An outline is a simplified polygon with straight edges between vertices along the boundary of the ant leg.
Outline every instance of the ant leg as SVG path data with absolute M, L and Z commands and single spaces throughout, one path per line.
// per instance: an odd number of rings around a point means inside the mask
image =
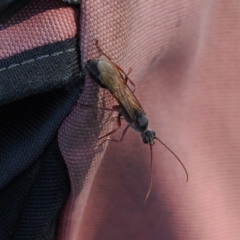
M 119 112 L 120 110 L 120 109 L 118 105 L 114 106 L 112 107 L 114 108 L 110 108 L 98 107 L 93 106 L 84 104 L 79 104 L 83 107 L 92 108 L 105 110 L 108 111 L 117 112 L 115 111 Z
M 122 132 L 121 136 L 119 140 L 115 140 L 115 139 L 108 138 L 103 141 L 103 143 L 107 141 L 121 142 L 123 139 L 127 131 L 130 126 L 129 123 L 124 129 Z
M 126 84 L 128 80 L 133 87 L 134 87 L 133 92 L 134 94 L 136 90 L 136 87 L 134 83 L 131 79 L 130 80 L 128 76 L 131 72 L 132 71 L 131 67 L 127 74 L 115 63 L 113 63 L 118 70 L 124 74 L 125 78 L 124 77 L 124 81 Z M 112 59 L 106 54 L 105 54 L 99 45 L 99 41 L 96 39 L 95 38 L 95 43 L 98 50 L 100 54 L 104 55 L 105 56 L 110 60 Z
M 115 116 L 111 118 L 111 120 L 112 122 L 116 120 L 118 117 L 119 116 Z M 119 118 L 122 120 L 124 120 L 124 117 L 122 116 Z
M 118 127 L 105 135 L 99 138 L 98 140 L 102 140 L 101 139 L 110 135 L 117 131 L 121 126 L 121 119 L 124 119 L 120 112 L 120 106 L 118 105 L 114 105 L 112 109 L 108 108 L 95 107 L 90 105 L 81 104 L 81 106 L 85 107 L 92 108 L 100 109 L 108 111 L 113 111 L 111 112 L 115 111 L 119 112 L 118 116 L 117 117 L 113 117 L 113 118 L 117 118 L 117 121 Z M 106 140 L 101 143 L 103 144 Z
M 133 81 L 128 77 L 132 70 L 132 68 L 131 67 L 127 73 L 126 75 L 124 72 L 122 72 L 123 71 L 119 69 L 124 75 L 125 75 L 124 82 L 126 85 L 129 80 L 130 84 L 134 87 L 133 88 L 132 92 L 135 93 L 136 91 L 136 87 Z
M 126 73 L 127 74 L 123 73 L 125 75 L 124 82 L 127 83 L 128 79 L 131 83 L 132 82 L 129 78 L 128 76 L 129 76 L 132 71 L 132 68 L 130 68 L 128 72 Z M 133 82 L 132 84 L 135 86 L 135 85 Z
M 131 67 L 127 74 L 123 71 L 124 70 L 120 68 L 117 64 L 112 62 L 114 65 L 125 77 L 123 80 L 126 85 L 128 80 L 130 83 L 134 88 L 132 91 L 133 91 L 134 94 L 136 91 L 136 87 L 134 83 L 128 76 L 131 72 L 132 71 Z M 100 54 L 104 55 L 105 56 L 110 60 L 112 59 L 106 54 L 105 54 L 99 45 L 99 41 L 96 39 L 95 38 L 95 43 L 98 50 Z
M 118 127 L 110 132 L 99 138 L 98 139 L 98 140 L 102 140 L 101 139 L 110 135 L 117 131 L 121 126 L 121 115 L 119 112 L 119 115 L 117 117 L 117 121 Z M 105 141 L 107 140 L 103 141 L 103 144 Z
M 95 43 L 98 50 L 100 54 L 101 54 L 105 56 L 110 60 L 112 59 L 106 54 L 105 54 L 99 45 L 99 41 L 96 39 L 95 38 Z
M 132 85 L 134 89 L 132 90 L 134 94 L 136 91 L 136 87 L 134 83 L 134 82 L 127 76 L 131 73 L 132 69 L 131 67 L 127 73 L 125 73 L 118 65 L 114 64 L 117 69 L 125 76 L 123 80 L 126 85 L 128 81 L 129 81 L 131 85 Z

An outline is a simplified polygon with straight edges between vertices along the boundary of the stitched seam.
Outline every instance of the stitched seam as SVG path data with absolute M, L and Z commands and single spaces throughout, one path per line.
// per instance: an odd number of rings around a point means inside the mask
M 36 57 L 36 58 L 26 60 L 19 63 L 10 64 L 12 65 L 6 67 L 0 68 L 0 72 L 17 67 L 31 63 L 37 61 L 41 60 L 45 58 L 58 56 L 62 54 L 70 52 L 74 52 L 75 50 L 75 48 L 71 48 L 63 51 L 56 52 L 51 54 L 48 54 Z

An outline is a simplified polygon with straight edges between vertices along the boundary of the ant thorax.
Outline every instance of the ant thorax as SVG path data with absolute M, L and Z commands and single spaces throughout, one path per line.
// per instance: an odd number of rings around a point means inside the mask
M 136 120 L 134 121 L 130 118 L 129 118 L 128 114 L 125 113 L 125 109 L 124 108 L 120 108 L 120 113 L 129 124 L 131 128 L 132 128 L 136 131 L 140 133 L 142 133 L 146 131 L 148 126 L 148 119 L 145 113 L 143 112 L 141 112 L 135 109 L 134 112 L 134 113 Z

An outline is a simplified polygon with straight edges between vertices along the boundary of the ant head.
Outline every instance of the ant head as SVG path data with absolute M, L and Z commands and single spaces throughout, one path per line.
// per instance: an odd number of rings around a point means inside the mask
M 141 138 L 142 136 L 143 143 L 151 145 L 154 145 L 154 139 L 156 134 L 155 133 L 155 132 L 149 129 L 145 130 L 142 134 L 141 132 Z

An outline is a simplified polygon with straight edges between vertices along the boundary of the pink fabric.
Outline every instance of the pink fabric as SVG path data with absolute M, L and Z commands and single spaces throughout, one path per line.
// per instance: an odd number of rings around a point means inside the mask
M 158 143 L 154 147 L 154 165 L 153 188 L 147 203 L 143 204 L 149 181 L 149 163 L 150 157 L 149 146 L 143 144 L 136 132 L 130 129 L 122 143 L 109 143 L 106 153 L 103 148 L 96 139 L 111 127 L 107 118 L 109 114 L 95 109 L 81 107 L 80 103 L 100 106 L 106 101 L 107 106 L 111 106 L 113 100 L 102 90 L 98 91 L 98 86 L 88 77 L 84 92 L 72 113 L 63 124 L 59 132 L 60 147 L 68 167 L 71 181 L 71 195 L 63 212 L 58 238 L 71 240 L 112 239 L 202 239 L 215 240 L 228 239 L 235 240 L 240 239 L 240 212 L 239 208 L 240 190 L 239 186 L 240 178 L 239 146 L 240 138 L 240 112 L 239 108 L 240 94 L 240 67 L 239 29 L 240 7 L 238 0 L 225 1 L 221 0 L 197 1 L 154 1 L 96 1 L 82 0 L 81 33 L 82 64 L 91 58 L 99 56 L 93 39 L 98 39 L 103 50 L 126 71 L 131 67 L 133 70 L 130 77 L 138 85 L 137 96 L 148 114 L 151 129 L 155 130 L 157 134 L 183 161 L 189 173 L 189 183 L 185 182 L 184 171 L 171 154 Z
M 35 48 L 43 45 L 60 41 L 70 38 L 74 37 L 77 33 L 77 24 L 76 26 L 77 18 L 76 9 L 65 3 L 60 0 L 37 0 L 39 1 L 34 1 L 25 8 L 16 14 L 16 16 L 8 21 L 5 25 L 0 25 L 0 58 L 6 58 L 19 53 L 23 51 Z

